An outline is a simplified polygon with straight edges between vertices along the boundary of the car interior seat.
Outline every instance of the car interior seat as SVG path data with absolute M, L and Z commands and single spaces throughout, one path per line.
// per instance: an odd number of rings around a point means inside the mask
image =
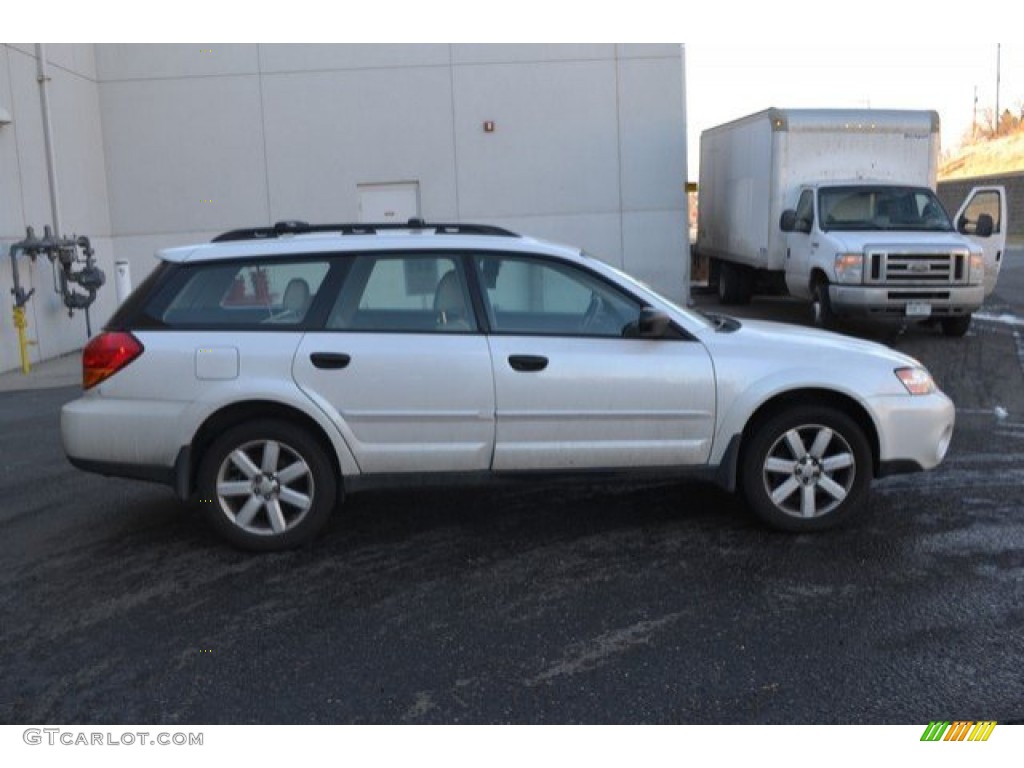
M 468 308 L 466 303 L 465 294 L 457 272 L 453 269 L 446 272 L 439 281 L 435 291 L 433 306 L 436 317 L 437 327 L 442 330 L 453 331 L 461 331 L 470 329 Z
M 288 283 L 282 298 L 282 306 L 287 312 L 300 320 L 304 318 L 311 301 L 311 294 L 308 282 L 302 278 L 293 278 Z

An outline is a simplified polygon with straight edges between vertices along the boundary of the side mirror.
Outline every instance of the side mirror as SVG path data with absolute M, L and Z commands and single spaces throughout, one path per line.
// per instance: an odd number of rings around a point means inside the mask
M 798 219 L 795 209 L 786 209 L 780 217 L 780 229 L 784 232 L 791 232 L 795 231 L 809 234 L 811 231 L 811 223 L 805 219 Z
M 671 322 L 669 317 L 665 312 L 648 307 L 646 307 L 641 310 L 637 323 L 638 336 L 642 338 L 662 338 L 665 334 Z
M 975 236 L 986 238 L 992 236 L 994 229 L 994 224 L 992 216 L 988 214 L 980 214 L 976 223 L 975 232 Z
M 780 218 L 780 229 L 784 232 L 791 232 L 795 230 L 796 220 L 796 211 L 792 209 L 787 209 L 782 214 Z

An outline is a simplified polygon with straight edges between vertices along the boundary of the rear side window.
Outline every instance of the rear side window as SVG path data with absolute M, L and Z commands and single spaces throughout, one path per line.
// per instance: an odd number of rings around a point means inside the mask
M 405 333 L 467 333 L 476 331 L 477 325 L 461 261 L 454 256 L 416 253 L 406 254 L 361 255 L 352 266 L 341 291 L 328 316 L 326 327 L 330 330 Z
M 159 325 L 166 327 L 232 327 L 299 326 L 304 322 L 331 266 L 326 259 L 279 262 L 264 261 L 187 265 L 160 289 L 148 305 L 145 314 Z
M 161 286 L 165 284 L 167 280 L 173 280 L 175 266 L 169 262 L 159 261 L 146 277 L 139 283 L 114 313 L 106 325 L 106 330 L 129 330 L 133 328 L 160 326 L 152 318 L 147 316 L 147 306 L 152 303 L 152 298 L 160 292 Z

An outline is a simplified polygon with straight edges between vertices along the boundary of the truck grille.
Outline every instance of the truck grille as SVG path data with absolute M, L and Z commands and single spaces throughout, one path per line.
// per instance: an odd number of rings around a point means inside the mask
M 900 252 L 873 250 L 868 252 L 868 265 L 866 282 L 896 285 L 955 285 L 968 284 L 968 255 L 966 251 L 937 253 Z

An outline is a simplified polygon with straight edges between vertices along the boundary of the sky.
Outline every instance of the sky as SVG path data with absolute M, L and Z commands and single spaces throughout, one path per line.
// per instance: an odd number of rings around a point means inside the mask
M 737 44 L 727 42 L 685 43 L 689 178 L 697 181 L 700 133 L 706 128 L 771 107 L 788 108 L 839 108 L 934 109 L 940 114 L 942 152 L 955 149 L 972 127 L 977 92 L 977 120 L 982 121 L 995 110 L 997 58 L 1000 63 L 999 108 L 1020 115 L 1024 97 L 1024 44 L 970 43 L 881 43 L 872 46 L 845 44 L 823 45 L 742 41 Z

